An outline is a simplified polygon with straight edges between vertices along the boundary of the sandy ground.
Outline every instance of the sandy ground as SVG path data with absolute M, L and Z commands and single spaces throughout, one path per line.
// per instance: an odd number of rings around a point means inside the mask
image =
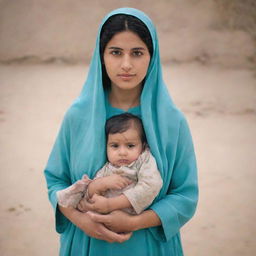
M 256 81 L 254 73 L 248 70 L 236 70 L 199 66 L 195 64 L 164 66 L 165 79 L 175 102 L 185 112 L 191 127 L 198 159 L 200 188 L 200 200 L 196 215 L 182 230 L 185 255 L 190 256 L 214 256 L 218 255 L 233 256 L 249 256 L 256 255 L 256 248 L 255 241 L 256 227 L 254 219 L 256 211 L 255 196 L 255 182 L 256 160 L 255 150 L 256 140 Z M 64 113 L 67 108 L 79 93 L 86 76 L 87 67 L 81 65 L 75 66 L 53 65 L 10 65 L 0 67 L 0 164 L 1 168 L 0 205 L 0 217 L 1 221 L 0 238 L 0 254 L 5 256 L 58 255 L 58 237 L 54 230 L 53 212 L 47 198 L 46 186 L 43 174 L 43 170 Z

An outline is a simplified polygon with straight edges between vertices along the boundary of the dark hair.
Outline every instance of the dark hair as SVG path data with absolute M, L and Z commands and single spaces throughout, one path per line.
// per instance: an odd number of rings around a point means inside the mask
M 105 130 L 107 141 L 108 139 L 108 135 L 111 134 L 122 133 L 126 131 L 134 125 L 139 131 L 142 144 L 145 145 L 146 145 L 147 142 L 145 133 L 142 122 L 140 118 L 132 114 L 128 113 L 124 113 L 122 114 L 113 116 L 106 121 Z
M 145 24 L 139 19 L 131 15 L 123 14 L 118 14 L 110 17 L 104 24 L 101 30 L 100 37 L 100 54 L 102 66 L 102 75 L 103 85 L 105 89 L 111 88 L 110 87 L 110 80 L 108 76 L 104 65 L 103 64 L 103 55 L 107 44 L 112 38 L 115 34 L 124 31 L 130 31 L 136 33 L 140 38 L 146 45 L 150 54 L 151 58 L 153 54 L 153 44 L 151 36 L 149 31 Z

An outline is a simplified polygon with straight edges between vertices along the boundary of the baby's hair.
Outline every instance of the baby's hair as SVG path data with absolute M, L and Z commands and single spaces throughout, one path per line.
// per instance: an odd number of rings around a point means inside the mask
M 128 113 L 124 113 L 122 114 L 121 114 L 113 116 L 106 121 L 105 129 L 106 137 L 108 140 L 108 135 L 111 134 L 122 133 L 126 131 L 130 128 L 134 126 L 139 132 L 142 144 L 144 145 L 148 144 L 147 143 L 146 137 L 142 122 L 140 118 L 132 114 Z

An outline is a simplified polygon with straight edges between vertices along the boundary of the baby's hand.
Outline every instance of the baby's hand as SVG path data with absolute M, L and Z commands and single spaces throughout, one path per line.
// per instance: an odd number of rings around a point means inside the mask
M 84 198 L 80 201 L 77 208 L 82 212 L 93 211 L 95 211 L 99 213 L 108 213 L 110 212 L 110 208 L 108 200 L 109 199 L 96 194 L 95 193 L 89 201 L 88 201 Z
M 103 193 L 110 189 L 116 190 L 119 190 L 124 188 L 132 183 L 133 182 L 129 179 L 123 176 L 116 174 L 111 174 L 113 175 L 102 177 L 100 177 L 93 180 L 88 186 L 88 197 L 90 198 L 95 194 L 105 194 Z
M 91 207 L 93 207 L 90 209 L 99 213 L 109 213 L 111 211 L 109 203 L 109 199 L 105 197 L 100 195 L 94 194 L 90 200 Z
M 79 201 L 79 202 L 77 206 L 77 209 L 82 212 L 85 212 L 90 211 L 91 207 L 90 208 L 90 203 L 87 201 L 85 197 L 83 198 Z
M 107 191 L 109 189 L 119 190 L 124 188 L 131 184 L 133 182 L 130 179 L 120 175 L 116 174 L 112 174 L 112 175 L 104 177 L 103 179 L 104 179 L 103 181 Z

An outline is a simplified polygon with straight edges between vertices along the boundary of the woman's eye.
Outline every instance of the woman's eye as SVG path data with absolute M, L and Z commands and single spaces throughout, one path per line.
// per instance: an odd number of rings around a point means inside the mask
M 143 55 L 144 54 L 140 51 L 134 51 L 133 53 L 133 57 L 134 56 L 138 57 Z
M 115 56 L 118 55 L 116 56 L 121 55 L 121 51 L 115 50 L 113 51 L 110 52 L 110 53 Z

